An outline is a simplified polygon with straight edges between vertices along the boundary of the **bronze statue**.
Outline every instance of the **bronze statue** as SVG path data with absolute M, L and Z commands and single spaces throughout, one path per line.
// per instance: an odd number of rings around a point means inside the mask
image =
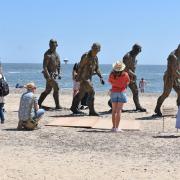
M 98 58 L 97 55 L 100 50 L 100 44 L 98 43 L 94 43 L 90 51 L 82 55 L 78 70 L 76 79 L 80 82 L 80 87 L 79 91 L 73 99 L 71 108 L 70 108 L 73 113 L 76 114 L 80 113 L 82 112 L 78 110 L 78 106 L 82 98 L 84 97 L 85 93 L 88 93 L 88 97 L 87 104 L 89 108 L 89 115 L 92 116 L 98 116 L 98 113 L 95 111 L 94 106 L 94 97 L 95 93 L 91 80 L 92 80 L 92 76 L 96 74 L 98 75 L 102 84 L 104 84 L 104 80 L 103 79 L 100 71 L 99 68 Z
M 163 81 L 164 79 L 164 89 L 162 95 L 158 98 L 157 103 L 155 110 L 155 112 L 158 116 L 162 116 L 161 109 L 160 111 L 161 106 L 166 98 L 168 97 L 172 89 L 173 88 L 177 94 L 177 106 L 179 106 L 180 104 L 180 43 L 178 47 L 178 48 L 172 52 L 170 54 L 168 57 L 167 61 L 168 61 L 167 65 L 167 69 L 164 74 Z
M 130 82 L 129 87 L 132 92 L 133 96 L 133 98 L 136 108 L 137 111 L 146 112 L 146 109 L 142 108 L 139 102 L 138 87 L 136 81 L 136 73 L 135 75 L 136 66 L 137 62 L 136 57 L 141 51 L 141 46 L 137 44 L 134 44 L 131 51 L 126 54 L 123 58 L 123 61 L 126 66 L 126 71 L 127 71 L 131 81 Z
M 52 39 L 51 39 L 49 43 L 49 47 L 51 47 L 45 52 L 44 56 L 43 65 L 43 69 L 42 73 L 44 74 L 44 78 L 46 79 L 46 88 L 45 90 L 40 96 L 38 103 L 41 107 L 42 103 L 46 97 L 51 91 L 52 89 L 54 90 L 53 94 L 54 102 L 55 100 L 56 109 L 61 109 L 61 107 L 59 103 L 59 90 L 58 83 L 56 79 L 61 79 L 60 72 L 60 68 L 61 64 L 60 62 L 60 58 L 57 52 L 56 53 L 56 49 L 58 45 L 56 40 Z

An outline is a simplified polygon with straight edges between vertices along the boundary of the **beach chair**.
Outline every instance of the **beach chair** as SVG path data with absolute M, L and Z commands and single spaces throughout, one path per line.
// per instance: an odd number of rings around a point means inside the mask
M 162 110 L 163 124 L 163 131 L 164 133 L 165 121 L 165 117 L 176 116 L 174 115 L 178 112 L 175 111 L 178 111 L 174 108 L 170 107 L 165 107 L 163 106 Z

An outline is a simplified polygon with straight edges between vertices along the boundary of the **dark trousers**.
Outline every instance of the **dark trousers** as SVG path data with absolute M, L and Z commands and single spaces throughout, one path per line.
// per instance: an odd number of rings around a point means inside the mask
M 77 96 L 74 96 L 72 104 L 71 109 L 78 109 L 78 106 L 81 100 L 82 100 L 86 93 L 87 93 L 88 98 L 87 99 L 87 105 L 89 108 L 89 114 L 91 114 L 95 113 L 94 104 L 94 98 L 95 92 L 91 82 L 87 80 L 88 81 L 81 81 L 80 83 L 80 87 L 79 92 L 75 95 Z
M 0 103 L 0 116 L 1 122 L 4 122 L 5 118 L 4 117 L 3 106 L 4 108 L 4 103 Z
M 85 94 L 81 101 L 81 105 L 86 106 L 87 106 L 88 97 L 88 93 L 85 93 Z

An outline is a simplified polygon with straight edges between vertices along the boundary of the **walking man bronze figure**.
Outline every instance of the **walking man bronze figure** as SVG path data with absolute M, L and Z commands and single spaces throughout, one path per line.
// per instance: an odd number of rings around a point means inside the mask
M 77 75 L 77 81 L 81 82 L 80 83 L 80 87 L 79 91 L 75 97 L 73 99 L 71 108 L 70 108 L 73 113 L 76 114 L 80 113 L 82 112 L 78 110 L 78 106 L 81 100 L 84 96 L 86 92 L 88 93 L 88 97 L 87 104 L 89 108 L 89 115 L 92 116 L 98 116 L 98 113 L 95 111 L 94 106 L 94 98 L 95 92 L 91 81 L 94 74 L 96 74 L 99 76 L 101 84 L 104 84 L 104 80 L 103 79 L 100 71 L 99 68 L 98 58 L 97 55 L 101 48 L 99 43 L 94 43 L 90 51 L 82 55 L 78 70 Z
M 173 88 L 177 94 L 177 106 L 180 106 L 180 44 L 179 44 L 177 49 L 170 53 L 167 60 L 168 61 L 167 65 L 167 69 L 164 74 L 163 81 L 164 79 L 164 89 L 162 95 L 158 98 L 157 103 L 155 110 L 155 112 L 158 116 L 162 116 L 161 109 L 160 111 L 161 106 L 166 98 L 168 97 L 172 89 Z
M 126 71 L 127 71 L 131 81 L 130 80 L 129 87 L 131 91 L 132 91 L 134 104 L 135 104 L 136 108 L 137 111 L 146 112 L 146 109 L 141 106 L 139 102 L 138 86 L 137 86 L 135 70 L 136 70 L 136 66 L 137 62 L 136 57 L 141 51 L 141 46 L 137 44 L 134 44 L 131 51 L 126 54 L 123 58 L 123 61 L 126 66 Z
M 59 103 L 59 88 L 57 80 L 58 79 L 56 78 L 61 79 L 60 74 L 60 68 L 61 64 L 60 62 L 60 58 L 57 52 L 56 53 L 56 49 L 58 45 L 56 40 L 52 39 L 49 42 L 49 46 L 50 48 L 46 51 L 44 55 L 43 66 L 43 71 L 44 77 L 46 80 L 46 87 L 45 91 L 41 94 L 38 103 L 40 107 L 42 104 L 42 103 L 48 94 L 50 94 L 50 93 L 52 89 L 54 90 L 53 94 L 54 102 L 55 100 L 56 109 L 61 109 L 61 107 Z

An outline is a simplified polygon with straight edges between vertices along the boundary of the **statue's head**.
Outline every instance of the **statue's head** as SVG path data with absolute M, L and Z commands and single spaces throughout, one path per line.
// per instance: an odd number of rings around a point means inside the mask
M 96 55 L 99 51 L 100 53 L 101 47 L 102 46 L 98 43 L 93 43 L 93 44 L 91 48 L 92 52 L 96 53 Z
M 180 44 L 179 44 L 177 49 L 179 49 L 180 51 Z
M 49 44 L 49 46 L 51 50 L 55 50 L 58 45 L 56 40 L 54 39 L 50 39 Z
M 142 48 L 139 44 L 134 44 L 132 48 L 132 52 L 133 51 L 137 54 L 141 52 Z
M 179 58 L 180 56 L 180 43 L 177 48 L 176 53 L 178 56 Z

